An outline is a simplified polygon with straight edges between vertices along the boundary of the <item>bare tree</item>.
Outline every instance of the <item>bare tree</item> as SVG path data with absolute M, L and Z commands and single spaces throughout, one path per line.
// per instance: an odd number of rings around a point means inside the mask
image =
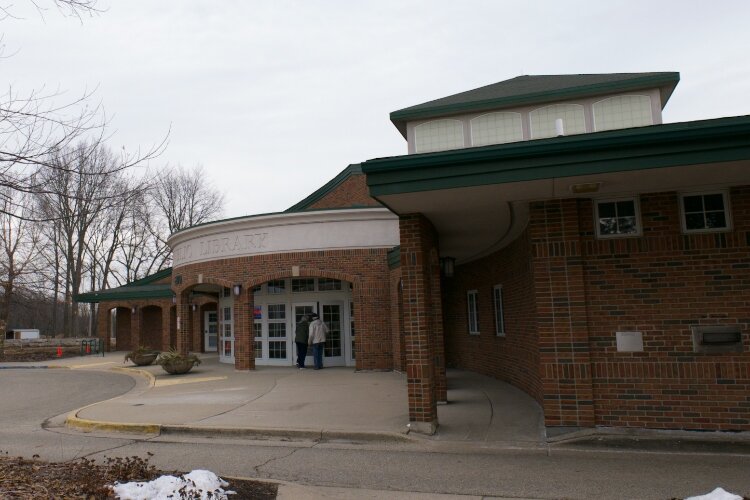
M 27 204 L 24 199 L 27 195 L 17 194 L 4 187 L 3 194 L 0 198 L 0 288 L 2 292 L 0 299 L 0 320 L 4 320 L 6 324 L 11 325 L 10 307 L 15 298 L 16 291 L 19 285 L 28 289 L 38 288 L 39 284 L 36 279 L 38 267 L 38 248 L 40 240 L 40 227 L 26 219 L 25 213 Z
M 64 268 L 60 273 L 64 282 L 63 288 L 66 307 L 63 319 L 63 330 L 67 333 L 78 331 L 78 309 L 74 299 L 82 290 L 84 274 L 88 272 L 97 275 L 96 264 L 91 263 L 92 252 L 99 254 L 104 253 L 103 277 L 108 277 L 115 252 L 121 238 L 119 234 L 124 218 L 125 207 L 135 195 L 140 186 L 133 186 L 124 181 L 122 172 L 112 168 L 112 164 L 116 161 L 107 148 L 97 143 L 91 144 L 82 143 L 71 149 L 59 151 L 53 160 L 60 167 L 42 172 L 40 182 L 44 184 L 46 190 L 38 195 L 40 208 L 45 218 L 56 222 L 59 232 L 57 239 Z M 106 224 L 114 222 L 118 226 L 106 228 Z M 107 241 L 99 241 L 102 237 Z
M 169 235 L 179 230 L 216 219 L 220 216 L 223 210 L 224 198 L 222 194 L 210 185 L 201 166 L 196 166 L 189 170 L 178 166 L 173 168 L 167 167 L 160 173 L 150 192 L 155 216 L 151 218 L 150 227 L 158 242 L 158 254 L 166 262 L 169 258 L 169 249 L 166 242 Z
M 42 87 L 22 94 L 10 86 L 0 93 L 0 188 L 5 188 L 4 192 L 47 193 L 47 188 L 44 183 L 50 176 L 39 174 L 45 171 L 65 169 L 66 165 L 54 160 L 60 152 L 71 149 L 75 143 L 84 141 L 102 143 L 107 139 L 106 120 L 101 105 L 93 101 L 94 91 L 84 91 L 78 98 L 61 103 L 61 90 Z M 108 165 L 111 174 L 143 163 L 158 156 L 166 145 L 166 138 L 145 151 L 122 152 L 118 161 Z M 54 5 L 62 14 L 79 17 L 97 12 L 97 0 L 48 0 L 48 4 Z M 16 17 L 13 4 L 0 5 L 0 20 Z M 48 9 L 40 0 L 29 0 L 29 4 L 41 14 Z M 0 43 L 0 61 L 2 58 L 2 43 Z M 24 215 L 31 215 L 27 210 Z

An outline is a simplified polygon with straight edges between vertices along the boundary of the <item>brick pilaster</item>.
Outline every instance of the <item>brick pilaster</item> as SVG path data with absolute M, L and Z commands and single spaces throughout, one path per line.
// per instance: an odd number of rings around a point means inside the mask
M 437 255 L 436 234 L 430 222 L 422 214 L 410 214 L 400 216 L 401 263 L 406 359 L 406 364 L 409 404 L 409 416 L 412 428 L 421 432 L 433 433 L 437 426 L 437 373 L 435 352 L 437 343 L 442 341 L 442 328 L 439 337 L 436 329 L 436 310 L 440 307 L 439 303 L 433 304 L 436 286 L 439 299 L 439 274 L 436 282 L 434 278 L 434 268 L 437 264 Z
M 142 315 L 142 307 L 139 303 L 135 308 L 135 312 L 133 312 L 131 307 L 130 332 L 130 341 L 131 345 L 129 349 L 134 350 L 139 348 L 141 344 L 141 337 Z
M 235 369 L 240 370 L 255 370 L 253 321 L 254 297 L 251 287 L 242 287 L 241 293 L 234 297 L 234 305 L 233 309 L 234 321 L 235 347 Z
M 192 350 L 195 352 L 204 352 L 204 347 L 202 323 L 202 311 L 200 305 L 191 305 L 192 334 Z
M 568 199 L 531 203 L 530 231 L 537 313 L 537 324 L 540 358 L 540 375 L 542 387 L 545 422 L 548 426 L 590 427 L 595 425 L 588 323 L 586 311 L 586 298 L 577 199 Z
M 188 354 L 191 332 L 190 309 L 187 293 L 184 292 L 177 295 L 176 312 L 176 324 L 177 328 L 176 339 L 176 349 L 183 354 Z
M 162 331 L 161 346 L 161 350 L 168 350 L 171 346 L 170 334 L 171 330 L 171 323 L 170 319 L 171 315 L 171 306 L 166 306 L 161 309 L 162 313 L 162 326 L 161 333 Z

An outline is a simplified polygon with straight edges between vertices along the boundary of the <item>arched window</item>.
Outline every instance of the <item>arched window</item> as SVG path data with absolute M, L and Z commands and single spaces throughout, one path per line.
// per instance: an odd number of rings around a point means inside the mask
M 415 140 L 415 149 L 416 153 L 420 153 L 453 149 L 462 148 L 464 147 L 463 123 L 457 120 L 447 119 L 441 119 L 428 122 L 418 125 L 414 128 Z
M 520 113 L 508 112 L 492 112 L 474 118 L 470 121 L 472 144 L 474 146 L 480 146 L 494 144 L 498 144 L 521 141 L 523 137 L 521 117 Z
M 642 126 L 653 125 L 653 117 L 651 107 L 651 100 L 649 96 L 645 95 L 622 95 L 608 98 L 597 102 L 593 104 L 594 126 L 596 131 L 600 131 Z
M 585 133 L 585 122 L 583 106 L 578 104 L 556 104 L 536 109 L 530 112 L 531 138 L 536 139 L 557 136 L 555 123 L 558 118 L 563 120 L 564 131 L 565 135 L 571 135 Z

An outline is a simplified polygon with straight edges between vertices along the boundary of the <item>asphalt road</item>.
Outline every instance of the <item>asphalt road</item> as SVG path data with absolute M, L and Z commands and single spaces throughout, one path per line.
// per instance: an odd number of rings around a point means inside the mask
M 93 435 L 70 431 L 62 426 L 62 414 L 95 401 L 115 396 L 133 388 L 128 376 L 110 373 L 61 370 L 0 370 L 0 450 L 10 454 L 59 461 L 80 457 L 127 456 L 152 454 L 151 463 L 166 470 L 209 469 L 221 475 L 285 480 L 301 484 L 426 492 L 533 498 L 664 499 L 706 493 L 719 486 L 739 494 L 750 495 L 750 456 L 738 454 L 648 452 L 564 449 L 493 449 L 429 442 L 419 445 L 250 441 L 233 438 L 165 435 L 148 439 L 118 435 Z

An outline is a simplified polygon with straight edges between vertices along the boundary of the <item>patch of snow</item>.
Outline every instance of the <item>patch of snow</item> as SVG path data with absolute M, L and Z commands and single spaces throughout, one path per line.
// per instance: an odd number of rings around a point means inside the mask
M 710 493 L 704 495 L 698 496 L 694 496 L 684 499 L 687 500 L 743 500 L 743 497 L 734 494 L 726 491 L 722 487 L 718 487 Z
M 155 500 L 181 498 L 192 498 L 204 500 L 228 500 L 228 496 L 236 493 L 232 491 L 224 490 L 229 484 L 210 471 L 204 470 L 195 470 L 187 474 L 177 477 L 169 475 L 162 476 L 149 482 L 116 483 L 112 488 L 116 497 L 121 500 Z

